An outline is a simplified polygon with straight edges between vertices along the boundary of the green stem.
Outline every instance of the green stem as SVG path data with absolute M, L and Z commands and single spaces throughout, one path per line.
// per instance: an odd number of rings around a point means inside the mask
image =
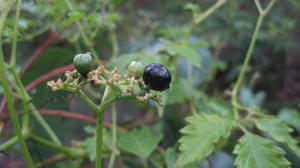
M 101 168 L 102 166 L 102 148 L 103 138 L 102 140 L 103 136 L 103 118 L 104 108 L 99 108 L 99 111 L 98 109 L 96 116 L 97 114 L 96 127 L 96 168 Z
M 85 31 L 84 30 L 80 22 L 78 21 L 76 21 L 76 24 L 79 30 L 81 37 L 82 37 L 85 44 L 89 49 L 95 57 L 96 61 L 99 63 L 100 61 L 98 56 L 94 48 L 93 49 L 93 45 L 92 42 L 90 42 Z M 75 10 L 73 6 L 69 0 L 65 0 L 66 3 L 70 11 L 71 9 L 71 11 Z
M 237 95 L 241 87 L 242 83 L 244 79 L 245 74 L 249 65 L 250 60 L 254 49 L 257 37 L 258 34 L 264 19 L 266 15 L 274 4 L 276 0 L 272 0 L 264 10 L 262 10 L 259 1 L 255 1 L 255 2 L 260 13 L 259 17 L 258 17 L 254 31 L 252 37 L 250 44 L 245 57 L 244 62 L 243 64 L 237 80 L 233 88 L 232 93 L 232 97 L 231 101 L 233 106 L 235 120 L 239 118 L 238 109 L 249 111 L 251 111 L 246 107 L 241 106 L 238 102 L 238 97 Z
M 83 99 L 82 100 L 86 102 L 89 107 L 96 111 L 96 118 L 97 116 L 96 123 L 96 168 L 101 168 L 102 166 L 102 158 L 103 138 L 103 115 L 104 111 L 109 105 L 118 100 L 122 98 L 128 98 L 132 97 L 131 95 L 127 94 L 121 94 L 118 92 L 110 92 L 111 87 L 110 86 L 106 86 L 102 99 L 101 103 L 98 107 L 79 89 L 78 92 L 79 96 Z
M 237 126 L 237 127 L 241 129 L 245 134 L 249 132 L 248 131 L 242 124 L 238 123 Z
M 102 166 L 102 160 L 103 136 L 103 114 L 106 107 L 104 104 L 104 101 L 105 103 L 107 96 L 108 98 L 108 94 L 110 87 L 108 86 L 106 86 L 101 103 L 99 106 L 98 110 L 96 112 L 96 118 L 97 116 L 96 123 L 96 168 L 101 168 Z
M 18 142 L 18 138 L 19 137 L 15 136 L 14 137 L 8 140 L 0 145 L 0 151 L 3 151 L 10 147 Z M 22 137 L 25 139 L 26 139 L 24 136 Z
M 262 5 L 261 4 L 259 0 L 255 0 L 255 3 L 258 10 L 260 14 L 263 13 Z
M 5 23 L 5 21 L 9 12 L 11 8 L 12 4 L 11 2 L 6 2 L 6 4 L 3 4 L 2 11 L 0 11 L 0 15 L 1 13 L 0 18 L 0 41 L 2 44 L 1 40 L 2 42 L 2 31 L 4 27 Z
M 227 0 L 218 0 L 217 2 L 202 14 L 199 17 L 195 18 L 195 23 L 198 24 L 199 24 L 207 18 L 219 8 L 227 2 Z
M 115 30 L 110 30 L 110 37 L 112 44 L 112 59 L 116 59 L 117 55 L 118 57 L 119 52 L 119 48 L 118 41 Z
M 113 168 L 115 159 L 117 152 L 116 141 L 117 143 L 117 117 L 116 104 L 114 104 L 116 103 L 112 104 L 112 108 L 111 112 L 112 116 L 111 115 L 112 119 L 112 129 L 111 127 L 112 131 L 112 151 L 110 157 L 109 164 L 108 168 Z
M 6 69 L 5 70 L 6 65 L 5 65 L 3 53 L 2 48 L 2 32 L 5 22 L 8 13 L 14 1 L 10 1 L 4 6 L 3 4 L 3 10 L 1 11 L 0 22 L 0 69 L 1 83 L 3 90 L 4 94 L 6 98 L 9 114 L 14 128 L 16 131 L 17 138 L 22 150 L 22 152 L 28 167 L 33 168 L 34 164 L 31 157 L 25 141 L 23 136 L 17 113 L 15 108 L 14 105 L 14 99 L 9 87 L 9 83 L 10 83 L 5 73 Z
M 59 153 L 47 159 L 40 162 L 36 163 L 36 167 L 39 168 L 43 168 L 48 165 L 53 164 L 54 164 L 63 160 L 66 160 L 68 157 L 69 156 L 64 153 Z
M 2 31 L 4 27 L 6 18 L 11 7 L 11 5 L 9 4 L 3 4 L 3 8 L 2 9 L 4 10 L 0 11 L 1 16 L 0 14 L 0 56 L 2 60 L 3 58 L 3 68 L 7 66 L 6 65 L 4 61 L 4 58 L 2 46 Z
M 203 13 L 198 16 L 199 17 L 194 18 L 192 22 L 190 27 L 189 27 L 186 37 L 187 42 L 193 30 L 196 26 L 200 24 L 205 20 L 219 8 L 225 4 L 228 0 L 218 0 L 216 3 L 209 8 Z
M 266 15 L 270 10 L 273 6 L 277 0 L 272 0 L 263 11 L 261 14 L 264 15 Z
M 92 108 L 93 111 L 97 112 L 98 108 L 96 104 L 92 101 L 91 102 L 90 98 L 86 95 L 85 94 L 82 90 L 79 89 L 77 93 L 78 93 L 79 97 L 91 108 Z
M 53 141 L 54 142 L 59 145 L 61 145 L 62 144 L 57 136 L 47 123 L 44 119 L 36 109 L 36 107 L 32 104 L 30 104 L 30 110 L 32 110 L 32 113 L 38 122 L 42 127 L 48 135 Z
M 84 151 L 79 148 L 76 148 L 68 147 L 56 144 L 50 141 L 33 134 L 30 134 L 29 138 L 43 145 L 52 149 L 54 149 L 64 153 L 69 156 L 73 158 L 81 157 L 84 156 Z
M 24 107 L 25 113 L 23 119 L 23 129 L 28 129 L 29 125 L 29 115 L 28 111 L 34 111 L 32 112 L 38 122 L 46 132 L 52 140 L 56 143 L 61 145 L 61 143 L 58 137 L 39 113 L 36 109 L 34 105 L 32 104 L 31 99 L 27 92 L 18 75 L 14 68 L 10 67 L 10 71 L 11 71 L 16 81 L 17 86 L 20 91 L 23 98 Z
M 17 73 L 14 68 L 15 67 L 10 66 L 9 69 L 11 72 L 16 82 L 17 87 L 23 100 L 23 108 L 25 109 L 23 109 L 25 113 L 23 116 L 23 120 L 22 127 L 24 128 L 28 128 L 29 126 L 29 122 L 30 118 L 29 118 L 30 116 L 28 112 L 29 110 L 29 106 L 31 99 L 27 93 Z
M 21 126 L 20 125 L 16 110 L 14 104 L 14 98 L 10 89 L 9 86 L 10 81 L 9 81 L 5 72 L 6 72 L 4 58 L 2 48 L 2 32 L 5 22 L 8 13 L 12 4 L 7 3 L 7 6 L 3 6 L 3 11 L 1 11 L 0 22 L 0 70 L 1 82 L 4 94 L 6 98 L 7 103 L 10 116 L 13 126 L 16 131 L 17 138 L 22 150 L 22 152 L 28 167 L 30 168 L 34 168 L 34 164 L 30 154 L 26 143 L 22 134 Z
M 237 110 L 239 107 L 238 99 L 237 95 L 239 90 L 240 90 L 245 74 L 246 71 L 250 61 L 250 59 L 252 55 L 256 41 L 258 33 L 262 24 L 264 17 L 263 15 L 260 15 L 258 18 L 253 35 L 247 52 L 246 55 L 245 59 L 240 72 L 237 80 L 233 88 L 232 95 L 232 104 L 234 107 L 234 113 L 235 119 L 237 119 L 239 118 L 238 114 L 238 110 Z
M 99 106 L 97 113 L 96 132 L 96 168 L 101 168 L 102 166 L 102 147 L 103 139 L 102 141 L 103 131 L 103 114 L 105 109 L 111 104 L 122 98 L 129 98 L 133 96 L 126 94 L 123 95 L 117 92 L 109 92 L 110 88 L 109 86 L 106 86 L 102 100 L 100 105 Z M 113 94 L 109 97 L 112 97 L 108 99 L 108 98 L 110 94 Z
M 11 56 L 10 65 L 11 67 L 15 67 L 16 63 L 16 52 L 17 44 L 18 32 L 18 28 L 20 15 L 20 11 L 22 3 L 22 0 L 18 0 L 16 12 L 16 17 L 14 25 L 14 34 L 12 42 L 12 47 Z
M 7 75 L 5 73 L 5 66 L 4 59 L 1 51 L 0 54 L 0 75 L 2 79 L 2 87 L 6 98 L 10 116 L 13 126 L 16 131 L 16 134 L 22 150 L 23 155 L 26 161 L 28 167 L 31 168 L 35 167 L 30 154 L 23 136 L 22 133 L 21 127 L 19 122 L 16 110 L 14 104 L 14 99 L 11 93 L 9 86 L 10 81 L 7 79 Z M 0 48 L 2 49 L 2 47 L 0 44 Z
M 192 114 L 193 115 L 197 115 L 197 110 L 196 112 L 195 104 L 193 100 L 190 100 L 189 103 L 189 107 Z
M 18 142 L 18 138 L 19 137 L 15 136 L 13 137 L 0 145 L 0 151 L 3 151 L 7 149 L 13 145 L 14 145 Z M 27 130 L 23 130 L 22 133 L 23 138 L 26 139 L 29 137 L 29 131 Z

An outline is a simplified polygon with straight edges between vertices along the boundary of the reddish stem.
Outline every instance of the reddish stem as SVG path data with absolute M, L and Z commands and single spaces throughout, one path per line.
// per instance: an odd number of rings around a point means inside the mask
M 75 113 L 64 111 L 52 110 L 44 109 L 40 109 L 38 110 L 41 114 L 46 115 L 55 115 L 64 117 L 71 118 L 75 119 L 89 122 L 94 123 L 96 122 L 96 118 L 88 116 L 81 114 Z M 106 121 L 104 121 L 104 126 L 111 128 L 111 123 L 110 123 Z M 127 130 L 125 129 L 126 128 L 118 127 L 121 132 L 125 132 Z
M 28 71 L 32 65 L 43 52 L 50 46 L 53 42 L 58 40 L 61 39 L 59 34 L 55 32 L 51 31 L 50 34 L 46 40 L 46 41 L 43 42 L 37 49 L 25 64 L 22 69 L 20 75 L 22 78 L 24 74 L 24 73 Z
M 41 83 L 46 81 L 60 74 L 66 72 L 64 71 L 69 71 L 73 69 L 74 69 L 74 68 L 73 64 L 69 64 L 69 65 L 64 66 L 56 69 L 48 73 L 41 76 L 30 83 L 25 87 L 26 91 L 29 91 L 36 87 L 37 85 L 41 84 Z
M 68 70 L 72 70 L 74 68 L 73 64 L 72 64 L 62 67 L 58 68 L 36 79 L 30 83 L 25 87 L 26 91 L 29 91 L 36 87 L 38 85 L 45 81 L 49 80 L 51 78 L 55 77 L 55 76 L 60 74 Z M 0 117 L 4 117 L 5 114 L 7 110 L 6 102 L 5 99 L 3 99 L 4 101 L 1 102 L 0 115 Z M 18 98 L 15 98 L 15 102 L 19 100 Z
M 28 71 L 28 70 L 39 56 L 55 41 L 61 39 L 59 34 L 55 32 L 51 31 L 48 37 L 37 49 L 25 64 L 22 69 L 20 75 L 22 78 L 24 74 L 24 73 Z M 3 116 L 7 110 L 6 101 L 5 97 L 3 97 L 0 104 L 0 117 L 4 117 Z
M 52 78 L 60 74 L 66 72 L 64 71 L 69 71 L 73 69 L 74 69 L 74 65 L 73 64 L 69 64 L 69 65 L 64 66 L 56 69 L 46 74 L 41 76 L 30 83 L 25 87 L 27 92 L 31 90 L 41 83 L 50 79 L 51 78 Z M 107 61 L 102 61 L 100 62 L 104 65 L 107 64 Z
M 64 111 L 61 111 L 44 109 L 40 109 L 38 110 L 41 114 L 46 115 L 53 115 L 60 116 L 68 118 L 72 118 L 75 119 L 89 122 L 94 123 L 96 122 L 96 118 L 95 118 L 81 114 Z M 157 146 L 155 150 L 159 152 L 164 152 L 164 149 L 162 147 L 158 146 Z M 111 128 L 112 126 L 110 122 L 104 121 L 104 126 Z M 126 132 L 127 130 L 126 128 L 122 127 L 119 126 L 118 129 L 122 132 Z
M 70 64 L 63 67 L 58 68 L 46 74 L 41 76 L 30 83 L 25 87 L 26 91 L 29 91 L 36 87 L 38 85 L 45 81 L 49 80 L 51 78 L 55 77 L 55 76 L 65 72 L 66 71 L 74 69 L 74 68 L 73 64 Z M 3 117 L 7 110 L 6 102 L 5 98 L 3 98 L 0 104 L 0 118 Z M 104 60 L 100 62 L 103 64 L 101 65 L 106 65 L 108 62 Z M 15 101 L 19 100 L 16 97 Z
M 0 118 L 4 116 L 2 115 L 5 113 L 4 110 L 5 112 L 7 107 L 6 106 L 6 101 L 5 97 L 3 97 L 0 104 Z

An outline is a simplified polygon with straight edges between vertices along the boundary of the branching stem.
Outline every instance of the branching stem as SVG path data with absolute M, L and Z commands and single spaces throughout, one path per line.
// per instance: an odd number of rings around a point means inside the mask
M 22 133 L 22 131 L 17 114 L 14 103 L 14 99 L 9 87 L 9 81 L 5 73 L 5 65 L 3 56 L 1 53 L 0 58 L 0 70 L 1 82 L 5 97 L 6 97 L 8 107 L 11 120 L 17 135 L 18 141 L 21 147 L 23 155 L 29 168 L 34 168 L 34 164 L 33 162 L 27 146 L 23 136 Z M 0 47 L 2 48 L 1 44 Z
M 266 15 L 274 4 L 276 0 L 271 0 L 268 5 L 265 9 L 262 9 L 261 5 L 259 1 L 260 0 L 255 0 L 256 5 L 259 11 L 259 16 L 257 20 L 256 24 L 252 37 L 250 44 L 245 57 L 244 62 L 243 64 L 237 80 L 233 88 L 232 93 L 232 99 L 231 99 L 233 107 L 235 120 L 239 118 L 238 110 L 243 110 L 250 111 L 252 110 L 248 108 L 243 106 L 238 103 L 238 93 L 242 85 L 242 83 L 244 79 L 245 74 L 249 65 L 250 60 L 255 46 L 256 40 L 262 24 Z
M 200 24 L 205 20 L 218 9 L 225 4 L 228 0 L 219 0 L 209 8 L 203 13 L 201 13 L 198 17 L 194 18 L 188 31 L 187 34 L 186 39 L 187 37 L 187 41 L 190 36 L 193 30 L 196 26 Z
M 50 141 L 36 135 L 32 134 L 30 134 L 29 138 L 45 146 L 50 148 L 55 149 L 62 152 L 66 154 L 70 157 L 72 158 L 81 157 L 85 155 L 84 151 L 79 148 L 68 147 L 56 144 Z

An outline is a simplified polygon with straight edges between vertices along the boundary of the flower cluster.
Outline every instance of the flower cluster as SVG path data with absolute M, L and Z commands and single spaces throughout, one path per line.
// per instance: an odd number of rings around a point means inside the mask
M 120 67 L 116 66 L 110 71 L 106 69 L 103 65 L 102 65 L 97 68 L 89 72 L 86 77 L 82 77 L 80 81 L 81 74 L 77 70 L 69 71 L 65 71 L 65 80 L 59 79 L 56 81 L 48 81 L 47 86 L 51 88 L 53 91 L 60 90 L 60 89 L 72 92 L 76 92 L 85 85 L 89 83 L 96 86 L 109 86 L 110 90 L 111 91 L 121 95 L 127 95 L 131 97 L 136 99 L 142 103 L 146 103 L 150 98 L 156 102 L 160 105 L 162 105 L 161 100 L 161 96 L 157 93 L 150 93 L 145 87 L 143 80 L 138 78 L 138 77 L 129 72 L 129 73 L 123 75 L 119 74 Z

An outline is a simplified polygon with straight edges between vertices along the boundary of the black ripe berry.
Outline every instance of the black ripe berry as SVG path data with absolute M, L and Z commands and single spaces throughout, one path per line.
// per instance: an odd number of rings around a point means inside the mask
M 169 88 L 170 87 L 171 77 L 170 73 L 167 68 L 160 64 L 156 64 L 152 63 L 154 64 L 150 64 L 144 68 L 143 76 L 143 80 L 146 85 L 151 89 L 157 91 L 163 91 Z

